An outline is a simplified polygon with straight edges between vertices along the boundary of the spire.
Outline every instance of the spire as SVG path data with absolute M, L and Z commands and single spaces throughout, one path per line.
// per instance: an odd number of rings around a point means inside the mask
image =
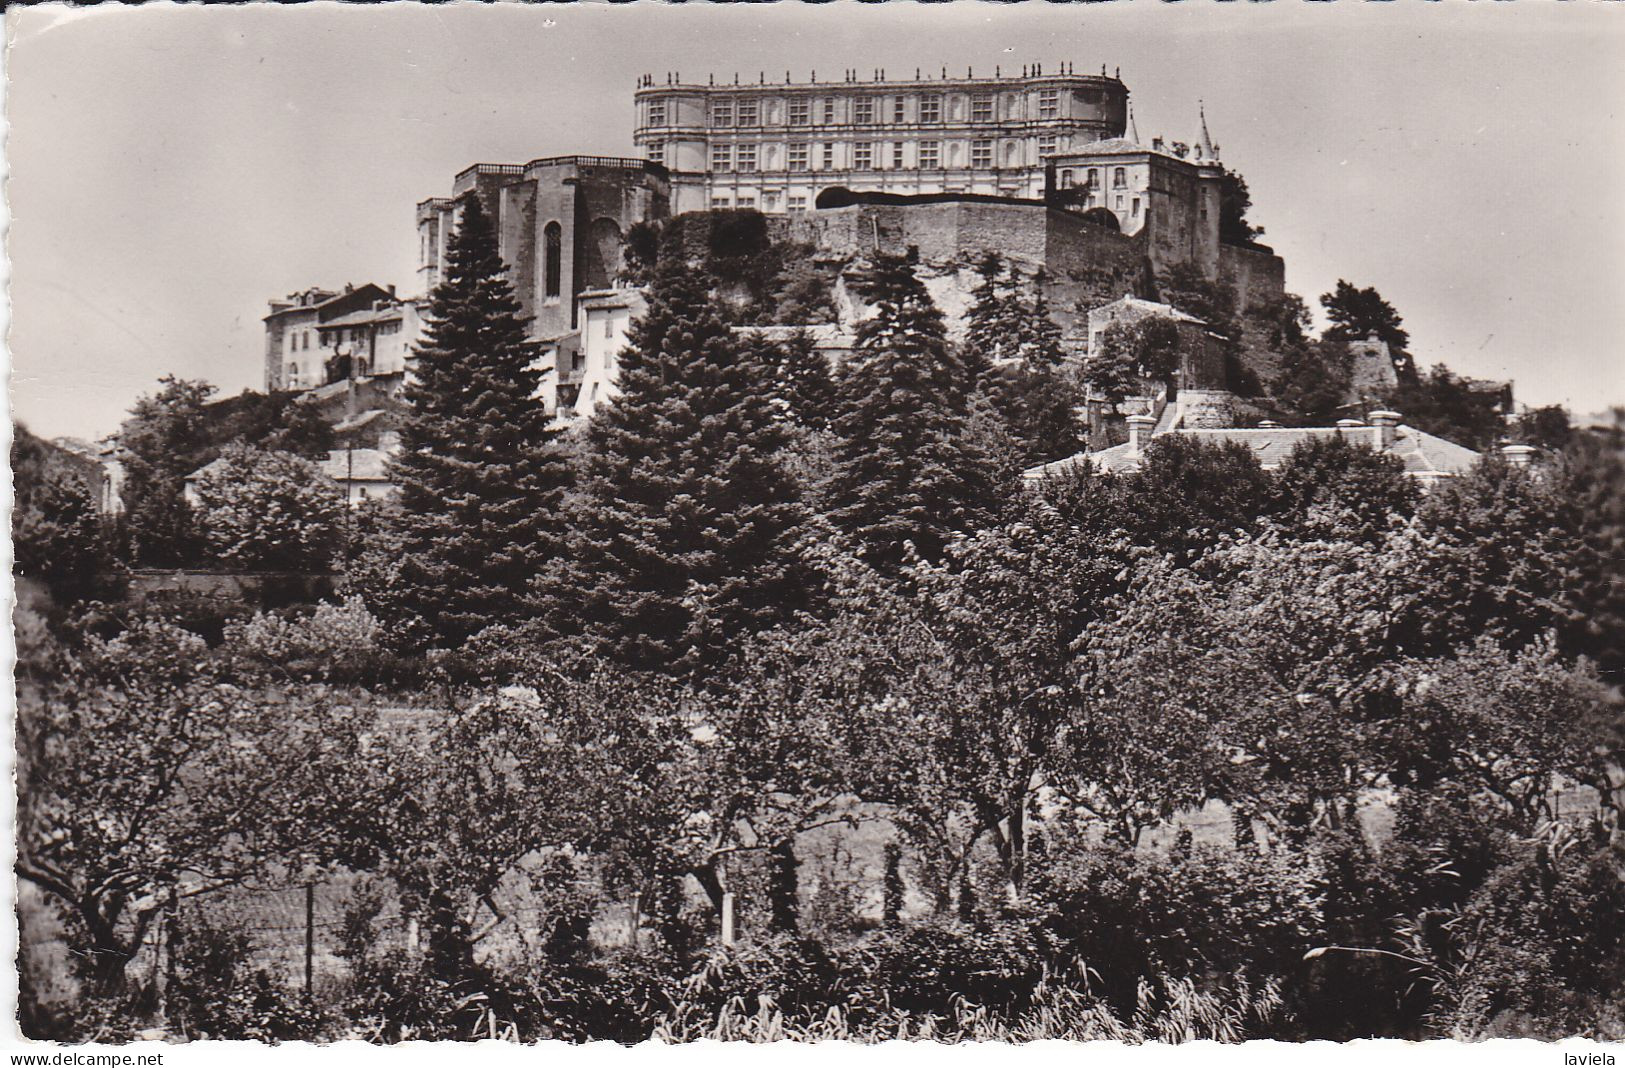
M 1206 160 L 1213 161 L 1217 160 L 1217 151 L 1212 142 L 1205 119 L 1205 109 L 1203 102 L 1199 99 L 1200 135 L 1199 144 L 1202 156 Z
M 1131 103 L 1128 107 L 1127 120 L 1127 129 L 1126 133 L 1128 140 L 1137 145 L 1140 143 Z

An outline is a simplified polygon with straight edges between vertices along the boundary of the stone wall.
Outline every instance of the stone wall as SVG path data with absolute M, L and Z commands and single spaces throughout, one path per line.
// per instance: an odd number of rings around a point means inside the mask
M 1270 251 L 1261 247 L 1221 245 L 1219 251 L 1219 281 L 1233 290 L 1236 296 L 1236 310 L 1239 315 L 1254 306 L 1269 305 L 1285 294 L 1284 261 Z

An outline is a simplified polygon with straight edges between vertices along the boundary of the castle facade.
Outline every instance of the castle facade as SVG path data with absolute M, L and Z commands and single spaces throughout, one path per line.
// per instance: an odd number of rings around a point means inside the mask
M 687 83 L 670 74 L 662 85 L 646 75 L 636 89 L 634 142 L 646 158 L 670 171 L 673 213 L 726 208 L 753 208 L 769 215 L 812 210 L 819 192 L 834 185 L 855 191 L 911 194 L 968 193 L 1037 199 L 1044 195 L 1046 160 L 1125 133 L 1129 92 L 1117 76 L 1078 74 L 1064 64 L 1048 74 L 1038 65 L 1023 68 L 1020 74 L 950 77 L 948 70 L 894 81 L 878 70 L 866 82 L 849 70 L 838 80 L 797 82 L 745 84 Z

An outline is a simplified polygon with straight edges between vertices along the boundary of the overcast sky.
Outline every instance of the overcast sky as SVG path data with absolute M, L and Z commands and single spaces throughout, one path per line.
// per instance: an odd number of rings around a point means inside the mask
M 674 6 L 279 6 L 31 8 L 8 10 L 7 92 L 14 416 L 40 434 L 96 437 L 113 431 L 132 401 L 165 373 L 211 380 L 229 394 L 261 384 L 265 301 L 306 286 L 372 281 L 414 290 L 416 201 L 448 192 L 453 174 L 474 161 L 514 162 L 563 153 L 631 155 L 632 94 L 638 74 L 745 75 L 838 77 L 843 68 L 1016 70 L 1025 62 L 1122 69 L 1142 137 L 1193 138 L 1199 97 L 1226 163 L 1246 175 L 1266 241 L 1286 259 L 1288 287 L 1313 301 L 1340 277 L 1378 288 L 1402 313 L 1420 363 L 1445 362 L 1462 374 L 1515 378 L 1520 399 L 1589 411 L 1625 402 L 1625 119 L 1625 3 L 1387 3 L 1153 4 L 1143 1 L 1092 5 Z

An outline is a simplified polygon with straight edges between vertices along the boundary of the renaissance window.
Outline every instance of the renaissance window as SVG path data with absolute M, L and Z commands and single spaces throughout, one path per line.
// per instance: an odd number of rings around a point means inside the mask
M 1057 140 L 1055 136 L 1039 137 L 1038 146 L 1038 153 L 1041 158 L 1055 154 L 1057 145 Z
M 648 110 L 649 126 L 662 126 L 666 124 L 666 105 L 664 101 L 656 100 L 650 102 Z
M 858 142 L 853 145 L 853 168 L 857 170 L 868 170 L 873 169 L 873 144 L 869 142 Z
M 809 155 L 807 143 L 790 143 L 787 150 L 787 168 L 791 171 L 804 171 L 808 169 Z
M 942 98 L 940 94 L 928 94 L 921 97 L 919 103 L 919 123 L 937 123 L 941 121 L 942 115 Z
M 753 127 L 759 125 L 759 108 L 757 100 L 742 100 L 738 102 L 737 113 L 737 125 L 744 127 Z
M 970 163 L 973 168 L 990 168 L 993 164 L 993 145 L 991 140 L 976 140 L 971 143 L 971 154 Z
M 724 196 L 714 196 L 711 200 L 711 205 L 713 209 L 728 209 L 731 205 L 731 198 Z
M 789 195 L 787 199 L 787 209 L 792 212 L 796 212 L 805 211 L 807 206 L 806 196 L 801 195 Z
M 727 144 L 712 144 L 711 149 L 711 171 L 716 172 L 726 172 L 732 170 L 732 146 Z
M 822 170 L 831 170 L 835 169 L 835 145 L 832 143 L 824 143 L 822 147 Z
M 1090 188 L 1096 187 L 1099 182 L 1098 168 L 1089 168 L 1087 173 L 1086 186 Z
M 1074 184 L 1074 173 L 1071 169 L 1066 169 L 1061 172 L 1061 184 L 1063 188 L 1071 188 Z
M 711 117 L 711 126 L 724 128 L 733 126 L 733 106 L 732 101 L 720 101 L 712 104 L 710 113 Z
M 793 126 L 805 126 L 810 125 L 811 117 L 811 102 L 804 98 L 790 100 L 788 106 L 788 125 Z
M 1113 168 L 1113 188 L 1122 188 L 1126 187 L 1126 176 L 1124 168 Z
M 736 169 L 741 172 L 755 172 L 757 164 L 757 146 L 748 144 L 738 145 L 736 160 Z
M 836 121 L 836 101 L 832 98 L 825 98 L 822 102 L 822 120 L 824 124 L 834 124 Z
M 854 122 L 861 125 L 873 124 L 875 120 L 875 103 L 873 97 L 859 97 L 854 103 Z
M 936 141 L 921 141 L 918 147 L 918 166 L 923 169 L 937 169 L 940 165 L 940 143 Z
M 1038 99 L 1038 111 L 1040 119 L 1052 119 L 1058 116 L 1058 90 L 1041 90 Z
M 893 113 L 893 121 L 900 124 L 906 122 L 906 98 L 901 96 L 894 98 Z
M 664 151 L 665 143 L 662 141 L 650 141 L 647 147 L 647 155 L 649 160 L 658 163 L 664 163 Z
M 892 165 L 893 169 L 901 169 L 905 168 L 905 145 L 901 142 L 897 142 L 893 144 Z
M 738 209 L 754 209 L 756 205 L 756 198 L 752 195 L 739 195 L 737 202 Z
M 977 94 L 972 98 L 971 111 L 971 122 L 992 122 L 994 117 L 994 99 L 992 94 Z

